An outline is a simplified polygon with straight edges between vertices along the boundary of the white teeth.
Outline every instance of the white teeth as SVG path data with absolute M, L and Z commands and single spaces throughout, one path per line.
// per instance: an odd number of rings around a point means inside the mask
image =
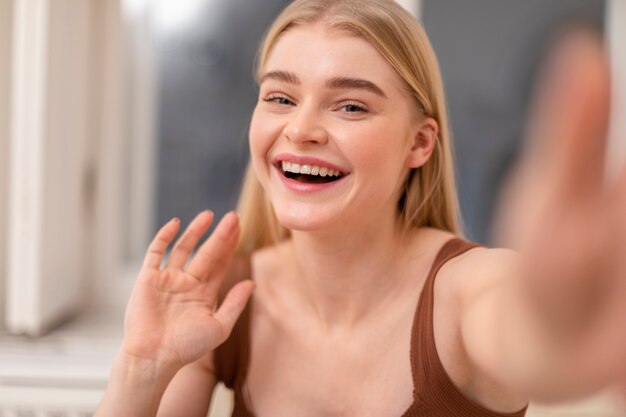
M 341 175 L 340 171 L 318 166 L 312 165 L 302 165 L 285 161 L 281 161 L 281 167 L 284 172 L 289 172 L 297 174 L 318 175 L 322 177 L 331 176 L 339 177 Z

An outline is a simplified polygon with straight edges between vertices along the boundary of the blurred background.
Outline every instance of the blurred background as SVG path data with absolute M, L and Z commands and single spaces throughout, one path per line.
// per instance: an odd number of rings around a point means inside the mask
M 198 212 L 210 207 L 220 216 L 235 206 L 247 157 L 247 130 L 257 91 L 252 75 L 256 50 L 266 28 L 289 0 L 0 0 L 0 416 L 88 416 L 93 412 L 103 392 L 112 359 L 121 339 L 124 307 L 146 246 L 158 227 L 175 215 L 186 223 Z M 468 238 L 489 244 L 489 225 L 496 193 L 519 148 L 533 77 L 552 37 L 565 23 L 586 23 L 605 33 L 614 69 L 614 115 L 626 113 L 626 2 L 622 0 L 405 0 L 399 2 L 422 20 L 438 55 L 446 87 L 456 151 L 460 198 Z M 533 407 L 528 416 L 616 416 L 621 415 L 608 395 L 577 404 L 554 408 Z M 626 155 L 626 118 L 613 117 L 610 157 L 616 167 Z M 228 415 L 229 393 L 219 391 L 212 416 Z

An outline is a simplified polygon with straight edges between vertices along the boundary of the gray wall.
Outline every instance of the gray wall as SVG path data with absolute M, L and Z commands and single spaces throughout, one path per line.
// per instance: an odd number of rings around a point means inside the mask
M 469 237 L 483 243 L 488 242 L 488 228 L 497 189 L 515 157 L 520 142 L 532 76 L 554 30 L 567 20 L 582 20 L 603 26 L 604 0 L 423 0 L 423 21 L 439 58 L 446 88 L 456 151 L 461 205 Z M 247 130 L 257 91 L 252 76 L 253 62 L 257 47 L 265 29 L 288 0 L 210 0 L 194 23 L 174 37 L 160 38 L 157 43 L 160 78 L 159 147 L 157 226 L 176 215 L 186 222 L 199 211 L 209 207 L 220 215 L 235 206 L 247 156 Z
M 523 129 L 525 112 L 533 74 L 549 42 L 551 34 L 565 22 L 576 21 L 588 22 L 602 28 L 605 2 L 601 0 L 423 0 L 423 21 L 439 59 L 446 89 L 457 156 L 457 175 L 459 182 L 461 205 L 469 237 L 484 243 L 488 241 L 488 226 L 492 213 L 495 194 L 519 147 Z
M 249 121 L 258 94 L 253 78 L 253 63 L 258 45 L 267 27 L 288 1 L 284 0 L 266 0 L 255 2 L 247 0 L 207 0 L 201 15 L 196 17 L 193 24 L 174 36 L 157 36 L 157 51 L 159 62 L 159 138 L 157 227 L 176 215 L 186 223 L 199 211 L 210 208 L 220 215 L 235 207 L 244 170 L 248 157 L 247 135 Z

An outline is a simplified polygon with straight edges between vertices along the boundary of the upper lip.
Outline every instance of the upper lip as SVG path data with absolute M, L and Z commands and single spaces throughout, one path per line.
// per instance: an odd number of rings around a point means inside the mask
M 273 165 L 279 166 L 283 161 L 287 162 L 296 163 L 300 165 L 306 165 L 324 167 L 340 172 L 343 176 L 349 173 L 349 171 L 334 164 L 319 158 L 310 156 L 297 155 L 286 153 L 282 153 L 277 155 L 273 159 Z

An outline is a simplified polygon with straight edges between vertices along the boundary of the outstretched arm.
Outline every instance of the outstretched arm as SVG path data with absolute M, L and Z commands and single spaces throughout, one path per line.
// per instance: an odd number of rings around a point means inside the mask
M 608 63 L 600 40 L 590 33 L 578 31 L 561 41 L 540 84 L 529 127 L 525 153 L 505 191 L 496 227 L 500 244 L 518 251 L 519 255 L 498 260 L 487 272 L 492 283 L 482 290 L 468 295 L 461 331 L 466 351 L 475 366 L 504 384 L 539 400 L 560 400 L 591 393 L 626 376 L 626 212 L 626 168 L 615 180 L 605 178 L 605 158 L 609 115 L 610 89 Z

